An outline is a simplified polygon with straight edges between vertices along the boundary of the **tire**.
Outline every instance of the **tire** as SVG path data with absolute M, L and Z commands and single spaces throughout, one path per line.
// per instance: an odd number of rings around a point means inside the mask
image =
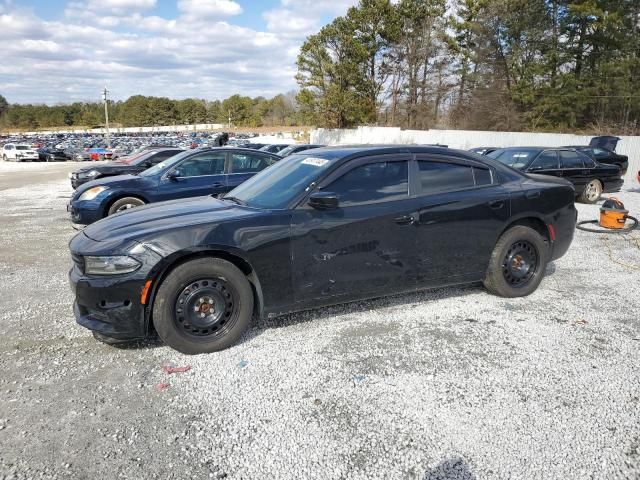
M 602 183 L 596 179 L 592 179 L 586 186 L 579 198 L 579 202 L 590 204 L 594 204 L 600 199 L 603 189 Z
M 543 237 L 534 229 L 524 226 L 514 226 L 502 234 L 494 248 L 486 275 L 483 283 L 486 289 L 493 294 L 508 298 L 520 297 L 529 295 L 537 289 L 543 277 L 549 257 L 548 245 Z
M 144 205 L 145 203 L 144 201 L 136 197 L 125 197 L 115 201 L 110 207 L 107 213 L 107 216 L 136 207 Z
M 152 312 L 154 326 L 160 338 L 170 347 L 185 354 L 198 354 L 209 353 L 225 349 L 235 344 L 249 326 L 253 315 L 254 298 L 252 289 L 245 275 L 234 264 L 222 259 L 210 257 L 189 261 L 176 267 L 161 284 L 156 296 Z M 205 317 L 203 311 L 211 313 Z
M 8 160 L 7 156 L 5 155 L 3 155 L 2 160 L 5 162 L 9 161 Z

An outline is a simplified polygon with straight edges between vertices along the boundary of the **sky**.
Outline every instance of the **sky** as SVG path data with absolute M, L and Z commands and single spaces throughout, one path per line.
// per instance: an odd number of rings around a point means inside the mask
M 358 0 L 0 0 L 0 93 L 11 103 L 45 103 L 50 105 L 78 101 L 99 101 L 106 85 L 113 100 L 123 100 L 136 94 L 185 98 L 223 99 L 233 94 L 268 97 L 295 89 L 296 57 L 305 38 L 339 15 L 343 15 Z

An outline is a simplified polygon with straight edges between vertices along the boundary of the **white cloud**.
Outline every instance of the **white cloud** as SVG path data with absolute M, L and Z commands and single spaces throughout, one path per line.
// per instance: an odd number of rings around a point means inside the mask
M 185 15 L 191 17 L 200 17 L 217 18 L 241 14 L 243 12 L 242 8 L 237 2 L 230 0 L 178 0 L 177 6 L 179 11 L 180 11 Z
M 0 65 L 0 93 L 11 102 L 26 103 L 99 100 L 100 91 L 106 82 L 115 99 L 125 99 L 134 94 L 161 95 L 176 98 L 223 98 L 236 93 L 252 96 L 271 96 L 295 88 L 295 59 L 302 39 L 321 28 L 320 17 L 345 13 L 347 4 L 344 0 L 311 2 L 307 0 L 282 0 L 278 8 L 264 15 L 265 29 L 252 29 L 235 24 L 229 19 L 243 11 L 237 2 L 229 0 L 177 0 L 178 14 L 175 18 L 161 17 L 153 7 L 161 4 L 155 0 L 77 0 L 67 2 L 64 19 L 57 21 L 42 20 L 33 10 L 21 8 L 0 0 L 0 40 L 3 46 L 3 61 Z M 259 16 L 261 12 L 246 12 Z M 305 15 L 305 9 L 314 14 Z

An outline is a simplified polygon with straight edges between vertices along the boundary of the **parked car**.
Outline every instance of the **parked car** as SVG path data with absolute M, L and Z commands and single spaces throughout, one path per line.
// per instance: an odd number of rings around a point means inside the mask
M 487 155 L 492 152 L 498 149 L 498 147 L 477 147 L 469 150 L 470 152 L 482 155 Z
M 76 295 L 74 309 L 78 323 L 95 332 L 96 338 L 110 343 L 144 337 L 154 330 L 170 347 L 189 354 L 211 352 L 232 346 L 249 326 L 254 313 L 266 316 L 419 289 L 483 281 L 489 292 L 509 298 L 530 295 L 542 281 L 547 263 L 564 255 L 572 241 L 577 216 L 572 185 L 565 180 L 543 175 L 524 175 L 497 162 L 465 152 L 434 147 L 403 146 L 322 148 L 287 157 L 219 199 L 210 196 L 146 206 L 91 224 L 71 240 L 70 248 L 74 264 L 69 278 Z
M 72 188 L 76 189 L 84 183 L 106 177 L 129 174 L 135 175 L 183 151 L 182 149 L 172 148 L 167 149 L 155 148 L 157 149 L 147 150 L 131 159 L 125 159 L 107 164 L 86 167 L 69 174 Z
M 92 181 L 80 185 L 74 194 L 67 208 L 73 223 L 82 224 L 90 224 L 109 215 L 146 204 L 167 200 L 207 195 L 219 195 L 231 190 L 258 172 L 278 161 L 280 157 L 275 155 L 248 149 L 219 147 L 209 149 L 191 150 L 180 153 L 136 175 L 120 175 Z
M 2 161 L 15 161 L 19 162 L 30 161 L 39 161 L 39 156 L 38 151 L 30 145 L 7 143 L 2 147 Z
M 269 145 L 266 145 L 261 148 L 260 147 L 260 151 L 266 151 L 266 152 L 279 154 L 279 152 L 286 148 L 290 146 L 290 144 L 273 144 Z
M 626 174 L 629 164 L 627 156 L 617 154 L 614 152 L 603 147 L 585 146 L 571 146 L 566 148 L 572 148 L 587 155 L 599 163 L 613 165 L 619 167 L 622 175 Z
M 278 156 L 285 157 L 292 154 L 301 152 L 309 149 L 313 149 L 322 147 L 325 145 L 307 144 L 295 144 L 287 147 L 278 152 Z
M 39 161 L 50 162 L 65 161 L 69 161 L 73 160 L 73 154 L 63 149 L 52 147 L 45 147 L 38 150 L 39 157 Z
M 619 192 L 624 182 L 619 166 L 600 164 L 585 154 L 568 148 L 520 147 L 511 147 L 491 152 L 488 156 L 506 165 L 524 172 L 555 176 L 564 178 L 570 181 L 575 187 L 575 193 L 581 202 L 588 203 L 596 203 L 600 198 L 602 193 Z

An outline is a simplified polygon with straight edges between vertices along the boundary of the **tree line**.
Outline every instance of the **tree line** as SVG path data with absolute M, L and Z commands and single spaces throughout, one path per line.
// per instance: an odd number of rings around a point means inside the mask
M 358 5 L 305 40 L 297 61 L 299 90 L 298 101 L 301 115 L 307 123 L 337 128 L 363 124 L 393 125 L 409 128 L 449 128 L 499 130 L 604 131 L 632 134 L 640 132 L 640 4 L 637 0 L 417 0 L 361 0 Z
M 127 127 L 175 125 L 206 123 L 219 123 L 226 124 L 231 120 L 232 125 L 249 127 L 256 126 L 297 125 L 300 120 L 294 92 L 269 98 L 235 95 L 223 100 L 210 101 L 199 99 L 174 100 L 169 98 L 137 95 L 131 97 L 124 101 L 109 102 L 109 119 L 111 125 Z M 0 126 L 12 128 L 31 129 L 54 127 L 89 127 L 102 126 L 105 122 L 103 102 L 80 102 L 56 105 L 10 104 L 0 94 Z
M 418 129 L 445 128 L 516 131 L 520 130 L 613 132 L 623 134 L 640 134 L 640 0 L 397 0 L 360 0 L 359 4 L 305 40 L 297 60 L 299 92 L 267 98 L 236 95 L 221 101 L 190 99 L 182 100 L 136 95 L 124 101 L 110 103 L 110 119 L 121 126 L 145 126 L 202 123 L 231 123 L 238 126 L 303 125 L 338 128 L 360 125 L 384 125 Z M 65 105 L 9 105 L 0 95 L 0 126 L 23 128 L 103 125 L 103 104 L 82 102 Z

